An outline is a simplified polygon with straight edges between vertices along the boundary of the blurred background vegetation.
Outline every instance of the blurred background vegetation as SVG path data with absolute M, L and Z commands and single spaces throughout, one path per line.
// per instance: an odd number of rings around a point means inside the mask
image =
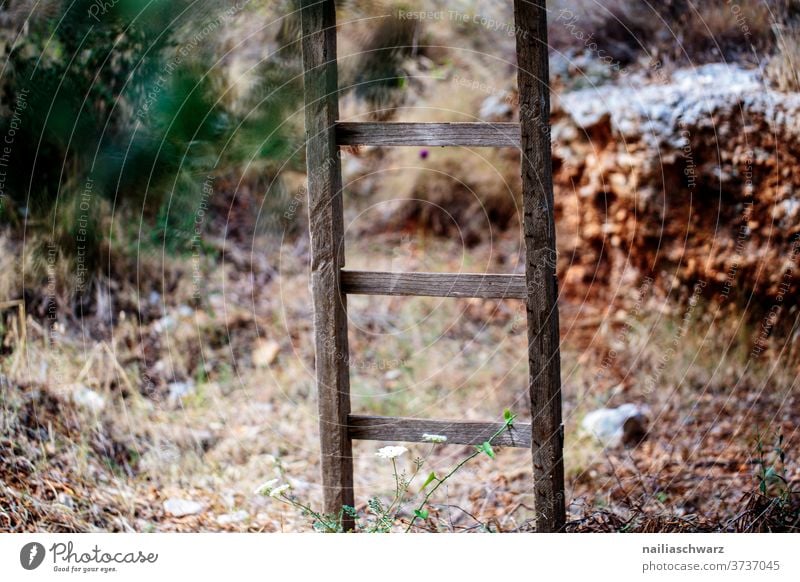
M 34 3 L 17 2 L 5 15 L 3 49 L 7 58 L 2 77 L 3 108 L 10 113 L 21 97 L 28 105 L 20 112 L 7 188 L 10 201 L 3 206 L 3 219 L 13 224 L 35 226 L 68 256 L 75 255 L 82 193 L 90 193 L 87 256 L 91 273 L 98 269 L 101 246 L 113 234 L 101 226 L 112 210 L 129 217 L 141 215 L 151 244 L 164 245 L 171 251 L 186 250 L 206 176 L 231 173 L 253 159 L 267 167 L 286 160 L 295 128 L 285 123 L 287 109 L 302 92 L 294 60 L 265 59 L 252 74 L 258 81 L 245 96 L 237 95 L 224 66 L 223 34 L 227 25 L 251 7 L 202 0 L 198 2 L 121 0 L 114 2 L 79 1 L 49 2 L 32 10 Z M 4 114 L 2 131 L 7 132 L 12 116 Z
M 10 308 L 0 312 L 0 422 L 13 439 L 0 442 L 0 528 L 73 530 L 304 529 L 303 519 L 287 517 L 249 494 L 257 484 L 290 468 L 300 490 L 317 498 L 317 427 L 313 385 L 313 318 L 309 293 L 299 0 L 1 0 L 0 5 L 0 300 L 22 300 L 25 322 Z M 797 425 L 800 401 L 790 396 L 800 361 L 798 314 L 800 227 L 800 135 L 799 128 L 800 0 L 548 1 L 553 124 L 568 488 L 573 528 L 620 530 L 783 529 L 800 514 L 775 482 L 774 495 L 742 501 L 754 482 L 751 467 L 773 463 L 751 447 Z M 519 117 L 512 7 L 510 0 L 337 0 L 341 117 L 352 121 L 513 121 Z M 469 148 L 353 148 L 344 152 L 348 265 L 354 269 L 523 273 L 524 251 L 519 228 L 519 152 Z M 350 305 L 353 405 L 371 413 L 484 419 L 508 407 L 527 415 L 525 333 L 515 306 L 499 301 L 352 297 Z M 490 528 L 524 528 L 531 456 L 525 451 L 506 451 L 509 470 L 477 466 L 475 478 L 453 487 L 452 497 Z M 610 403 L 652 407 L 654 422 L 646 442 L 634 450 L 603 450 L 579 432 L 585 413 Z M 208 510 L 181 521 L 161 510 L 168 496 L 201 498 Z M 373 451 L 359 450 L 358 488 L 378 488 Z M 684 349 L 665 362 L 666 347 L 679 340 Z M 796 464 L 781 470 L 786 482 L 800 477 Z M 407 17 L 419 10 L 439 13 L 436 17 Z
M 5 57 L 0 79 L 3 115 L 0 130 L 4 136 L 12 129 L 15 135 L 0 215 L 6 227 L 27 232 L 28 250 L 56 248 L 62 263 L 80 259 L 80 267 L 65 270 L 87 274 L 90 283 L 106 264 L 112 266 L 109 277 L 127 272 L 125 255 L 158 247 L 171 254 L 191 252 L 198 210 L 208 202 L 203 185 L 224 178 L 256 188 L 264 206 L 261 226 L 280 230 L 287 194 L 279 173 L 303 169 L 302 126 L 302 83 L 299 45 L 300 23 L 296 0 L 277 1 L 92 0 L 29 2 L 12 0 L 1 7 L 0 47 Z M 366 41 L 354 80 L 355 92 L 375 109 L 391 107 L 391 95 L 403 88 L 400 64 L 410 55 L 414 23 L 389 18 Z M 344 9 L 364 14 L 377 6 L 341 3 Z M 72 281 L 65 282 L 64 291 L 87 288 Z M 35 281 L 37 260 L 28 275 Z
M 15 132 L 12 157 L 6 178 L 0 220 L 11 228 L 28 228 L 31 243 L 42 246 L 53 243 L 66 261 L 77 257 L 79 237 L 87 273 L 95 275 L 110 251 L 124 252 L 132 240 L 126 228 L 146 232 L 135 245 L 154 245 L 170 252 L 190 252 L 196 213 L 209 177 L 248 181 L 265 197 L 262 224 L 279 226 L 288 195 L 280 177 L 281 170 L 302 170 L 302 121 L 297 105 L 302 99 L 297 1 L 134 0 L 8 1 L 0 9 L 0 50 L 5 54 L 0 79 L 1 133 Z M 744 3 L 732 19 L 728 1 L 716 0 L 697 5 L 685 0 L 668 0 L 652 6 L 618 0 L 600 5 L 589 0 L 561 0 L 550 3 L 551 21 L 551 42 L 554 50 L 571 58 L 586 50 L 573 32 L 590 29 L 599 47 L 624 69 L 642 61 L 674 66 L 775 55 L 757 63 L 785 90 L 796 90 L 798 10 L 795 0 Z M 354 56 L 345 63 L 341 85 L 363 102 L 374 119 L 396 118 L 410 87 L 409 62 L 431 58 L 439 67 L 450 62 L 439 47 L 426 43 L 437 23 L 398 17 L 401 12 L 427 7 L 422 3 L 391 3 L 375 1 L 338 3 L 348 19 L 368 21 L 369 25 L 356 29 Z M 555 73 L 577 87 L 593 78 L 591 66 L 574 76 L 555 63 Z M 476 10 L 471 2 L 458 1 L 447 9 L 467 12 Z M 510 7 L 495 2 L 490 9 L 510 20 Z M 741 42 L 743 22 L 749 27 L 748 42 Z M 124 218 L 111 225 L 111 213 Z

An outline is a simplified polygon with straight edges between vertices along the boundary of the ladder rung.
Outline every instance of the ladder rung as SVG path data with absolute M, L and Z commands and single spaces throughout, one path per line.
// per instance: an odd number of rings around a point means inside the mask
M 432 420 L 411 418 L 358 415 L 348 415 L 348 431 L 351 438 L 363 440 L 412 442 L 425 442 L 424 434 L 447 436 L 447 443 L 467 445 L 484 443 L 505 425 L 501 422 L 479 422 L 448 420 Z M 516 423 L 508 430 L 504 431 L 491 441 L 493 445 L 530 448 L 531 444 L 531 425 L 526 423 Z
M 525 275 L 491 274 L 467 274 L 376 272 L 340 270 L 340 283 L 342 291 L 347 294 L 386 295 L 399 296 L 462 297 L 510 299 L 526 299 L 527 295 Z
M 349 146 L 365 145 L 374 146 L 462 146 L 485 147 L 520 147 L 520 125 L 515 123 L 357 123 L 336 123 L 336 140 L 338 145 Z

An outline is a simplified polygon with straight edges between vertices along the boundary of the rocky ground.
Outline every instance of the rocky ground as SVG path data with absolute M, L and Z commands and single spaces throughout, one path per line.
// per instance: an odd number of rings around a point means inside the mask
M 34 325 L 29 331 L 27 356 L 3 382 L 1 527 L 14 531 L 308 531 L 311 524 L 297 511 L 253 492 L 260 483 L 275 477 L 292 484 L 298 498 L 317 506 L 320 501 L 317 431 L 313 385 L 308 283 L 302 261 L 256 289 L 251 279 L 212 278 L 210 303 L 221 302 L 215 311 L 164 302 L 150 321 L 120 323 L 107 343 L 93 349 L 56 333 L 47 340 Z M 732 320 L 691 313 L 692 325 L 714 330 L 705 336 L 682 327 L 687 306 L 666 302 L 641 286 L 627 309 L 605 310 L 566 298 L 562 304 L 563 364 L 566 434 L 565 460 L 572 531 L 756 531 L 796 529 L 797 514 L 786 493 L 800 478 L 796 455 L 800 406 L 793 383 L 797 368 L 771 369 L 771 362 L 784 361 L 786 345 L 771 340 L 762 362 L 735 351 L 721 359 Z M 351 304 L 351 344 L 356 357 L 352 378 L 354 409 L 362 412 L 476 419 L 496 418 L 505 407 L 526 418 L 524 336 L 517 305 L 499 301 L 361 298 Z M 530 459 L 528 451 L 503 448 L 495 461 L 481 458 L 471 463 L 436 501 L 433 523 L 442 531 L 525 531 L 531 528 Z M 388 497 L 392 490 L 391 468 L 374 454 L 383 443 L 356 444 L 357 496 L 362 513 L 370 496 Z M 628 440 L 598 440 L 585 425 L 590 412 L 634 404 L 647 434 Z M 404 467 L 417 455 L 427 457 L 426 466 L 440 473 L 470 452 L 467 447 L 436 447 L 412 446 Z M 401 246 L 401 235 L 387 235 L 353 248 L 367 256 L 369 245 Z M 471 256 L 483 262 L 497 255 L 500 245 L 471 248 Z M 293 244 L 272 255 L 273 264 L 296 258 Z M 398 260 L 400 265 L 426 255 L 424 245 Z M 677 337 L 683 346 L 666 363 L 662 356 Z M 80 374 L 87 357 L 93 357 L 93 374 Z M 142 361 L 130 346 L 155 356 Z M 458 267 L 453 252 L 442 268 Z M 149 362 L 148 372 L 136 372 L 139 362 Z
M 800 247 L 800 203 L 796 196 L 800 175 L 796 162 L 800 153 L 800 95 L 781 93 L 766 86 L 758 71 L 727 64 L 715 64 L 677 71 L 663 83 L 646 83 L 638 87 L 610 86 L 576 91 L 560 95 L 554 128 L 556 176 L 560 190 L 557 199 L 562 216 L 563 249 L 571 251 L 564 273 L 566 289 L 590 283 L 610 291 L 648 274 L 675 278 L 677 285 L 705 284 L 704 294 L 726 300 L 737 294 L 746 300 L 770 301 L 794 295 L 798 287 L 798 258 Z M 784 305 L 794 314 L 794 300 Z

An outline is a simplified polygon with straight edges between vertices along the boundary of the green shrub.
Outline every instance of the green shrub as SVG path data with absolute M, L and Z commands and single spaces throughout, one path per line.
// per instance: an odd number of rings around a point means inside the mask
M 0 83 L 4 113 L 0 133 L 14 138 L 7 159 L 0 218 L 11 227 L 25 226 L 30 236 L 40 236 L 74 261 L 79 280 L 90 279 L 100 266 L 103 241 L 109 232 L 100 227 L 112 213 L 118 223 L 141 218 L 147 237 L 136 244 L 162 246 L 169 252 L 186 252 L 195 244 L 200 211 L 209 207 L 209 176 L 231 173 L 242 163 L 286 159 L 296 126 L 282 126 L 290 107 L 296 107 L 301 90 L 298 55 L 291 55 L 288 62 L 265 62 L 258 71 L 261 81 L 250 100 L 240 104 L 224 98 L 228 89 L 214 40 L 237 10 L 257 9 L 244 3 L 231 8 L 210 0 L 120 0 L 104 3 L 93 0 L 53 2 L 33 13 L 25 26 L 20 18 L 15 25 L 26 31 L 12 44 L 17 32 L 13 24 L 2 33 L 7 60 Z M 131 229 L 115 226 L 118 232 L 131 233 Z

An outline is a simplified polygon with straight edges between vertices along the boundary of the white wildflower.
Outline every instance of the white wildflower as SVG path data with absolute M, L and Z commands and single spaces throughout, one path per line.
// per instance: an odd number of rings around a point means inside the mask
M 387 459 L 393 459 L 400 456 L 408 451 L 407 447 L 399 446 L 387 446 L 382 448 L 377 451 L 376 456 Z
M 276 478 L 268 481 L 262 484 L 255 489 L 254 493 L 257 495 L 270 495 L 274 487 L 275 488 L 279 481 L 280 480 Z
M 444 443 L 447 441 L 447 437 L 443 435 L 431 434 L 426 433 L 422 435 L 425 442 L 436 443 Z
M 269 495 L 274 498 L 278 498 L 283 493 L 291 488 L 292 487 L 288 484 L 283 484 L 273 489 Z

